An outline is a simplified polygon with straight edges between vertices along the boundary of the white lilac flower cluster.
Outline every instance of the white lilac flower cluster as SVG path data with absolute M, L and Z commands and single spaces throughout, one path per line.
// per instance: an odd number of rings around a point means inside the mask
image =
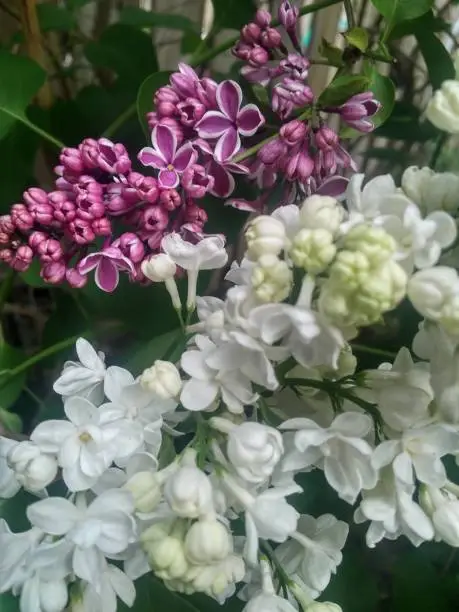
M 26 442 L 0 438 L 0 496 L 13 497 L 21 486 L 39 498 L 27 507 L 30 530 L 13 534 L 4 520 L 0 525 L 0 592 L 11 590 L 20 597 L 21 612 L 116 611 L 118 598 L 130 607 L 135 599 L 135 580 L 150 571 L 170 589 L 184 594 L 203 593 L 221 602 L 234 595 L 246 601 L 244 612 L 340 612 L 338 604 L 317 601 L 340 564 L 349 526 L 329 513 L 316 517 L 298 514 L 290 497 L 303 491 L 295 479 L 300 473 L 321 469 L 330 487 L 346 502 L 356 506 L 354 521 L 368 523 L 367 546 L 404 535 L 415 545 L 434 538 L 459 548 L 459 485 L 449 481 L 442 458 L 459 454 L 459 278 L 454 265 L 459 177 L 409 167 L 398 189 L 389 175 L 377 177 L 362 188 L 363 175 L 352 178 L 344 205 L 329 197 L 310 196 L 301 206 L 279 207 L 272 215 L 256 217 L 246 228 L 247 253 L 240 264 L 233 263 L 225 278 L 232 284 L 224 299 L 195 296 L 199 270 L 224 267 L 228 260 L 222 236 L 211 236 L 194 245 L 173 234 L 163 240 L 163 252 L 144 265 L 144 273 L 156 282 L 165 282 L 177 311 L 182 306 L 174 279 L 177 265 L 188 272 L 187 319 L 196 307 L 197 321 L 185 330 L 191 336 L 178 364 L 158 360 L 137 378 L 121 367 L 106 367 L 104 357 L 82 338 L 76 344 L 79 361 L 66 363 L 53 389 L 63 396 L 65 419 L 40 422 Z M 351 349 L 360 328 L 378 322 L 406 298 L 424 319 L 410 349 L 402 348 L 392 363 L 382 363 L 377 370 L 361 371 Z M 62 498 L 49 493 L 57 479 L 65 484 L 67 492 Z M 194 430 L 193 439 L 183 433 Z

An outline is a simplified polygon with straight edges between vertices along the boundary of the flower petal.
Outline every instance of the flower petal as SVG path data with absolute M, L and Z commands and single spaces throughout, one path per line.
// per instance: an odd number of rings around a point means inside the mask
M 75 426 L 80 427 L 90 422 L 97 413 L 97 408 L 87 399 L 80 397 L 73 397 L 65 401 L 64 406 L 64 410 L 67 417 Z
M 219 139 L 215 147 L 215 158 L 217 162 L 223 163 L 231 158 L 240 150 L 241 144 L 240 138 L 237 131 L 234 127 L 230 127 Z
M 150 166 L 159 169 L 163 168 L 167 165 L 165 161 L 160 154 L 150 147 L 145 147 L 138 153 L 138 160 L 145 166 Z
M 87 274 L 95 268 L 97 267 L 102 256 L 100 252 L 94 253 L 88 255 L 81 260 L 78 265 L 78 271 L 83 275 Z
M 188 167 L 190 165 L 195 162 L 197 158 L 197 154 L 190 142 L 188 142 L 178 149 L 173 161 L 173 165 L 176 171 L 181 173 L 185 171 Z
M 202 381 L 195 379 L 191 379 L 185 383 L 181 395 L 181 402 L 186 409 L 192 411 L 199 411 L 208 408 L 216 398 L 218 393 L 218 386 L 216 383 L 209 381 Z
M 32 433 L 30 439 L 37 444 L 42 451 L 46 453 L 57 453 L 64 442 L 75 430 L 74 425 L 64 420 L 54 420 L 50 419 L 38 424 Z
M 209 175 L 214 178 L 214 185 L 210 192 L 211 194 L 221 198 L 226 198 L 234 191 L 235 185 L 235 181 L 232 175 L 221 165 L 213 161 L 211 161 L 206 168 Z
M 227 80 L 219 84 L 216 93 L 216 97 L 218 105 L 223 114 L 234 122 L 236 121 L 242 101 L 242 89 L 235 81 Z
M 103 372 L 105 368 L 104 362 L 101 356 L 87 340 L 83 338 L 79 338 L 76 342 L 76 351 L 79 359 L 82 364 L 86 367 L 92 370 L 97 370 Z
M 96 285 L 102 290 L 106 292 L 113 292 L 117 287 L 119 280 L 119 273 L 117 267 L 110 259 L 103 257 L 96 269 L 95 278 Z
M 52 535 L 64 535 L 73 527 L 80 517 L 80 513 L 76 507 L 69 501 L 60 497 L 51 497 L 31 504 L 27 509 L 27 517 L 34 526 L 40 528 L 46 533 Z
M 256 105 L 252 104 L 249 104 L 242 108 L 237 117 L 237 126 L 239 133 L 243 136 L 251 136 L 255 134 L 260 127 L 264 125 L 265 119 Z
M 208 111 L 196 125 L 200 138 L 218 138 L 229 128 L 233 126 L 233 122 L 223 114 L 217 111 Z
M 153 129 L 152 136 L 152 143 L 156 153 L 157 153 L 163 158 L 166 163 L 171 163 L 175 156 L 177 147 L 177 139 L 174 132 L 169 127 L 162 125 L 158 125 Z
M 164 169 L 159 172 L 158 178 L 159 186 L 165 189 L 169 189 L 176 188 L 179 183 L 179 176 L 175 170 L 166 170 Z

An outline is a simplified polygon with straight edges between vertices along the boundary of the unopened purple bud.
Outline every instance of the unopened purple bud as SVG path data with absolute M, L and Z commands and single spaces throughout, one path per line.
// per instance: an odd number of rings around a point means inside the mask
M 181 99 L 174 89 L 170 86 L 163 86 L 155 93 L 154 100 L 155 107 L 162 103 L 166 102 L 175 105 L 180 102 Z
M 128 184 L 132 186 L 136 191 L 137 194 L 140 199 L 152 204 L 157 203 L 159 191 L 157 181 L 154 177 L 145 176 L 136 172 L 131 172 L 128 176 Z
M 263 47 L 256 45 L 251 51 L 249 55 L 248 60 L 251 65 L 255 67 L 263 66 L 265 64 L 269 61 L 269 54 L 267 50 Z
M 29 230 L 33 227 L 34 223 L 34 219 L 26 205 L 22 204 L 14 204 L 11 208 L 10 213 L 12 222 L 19 230 L 25 232 Z
M 201 230 L 205 223 L 207 222 L 208 218 L 206 211 L 202 208 L 198 206 L 193 202 L 192 202 L 187 205 L 185 216 L 185 222 L 194 224 Z
M 152 231 L 163 230 L 167 227 L 169 222 L 169 218 L 166 210 L 160 206 L 149 206 L 143 210 L 142 215 L 142 229 L 148 231 Z
M 128 188 L 120 183 L 111 183 L 107 188 L 106 210 L 112 215 L 117 216 L 125 214 L 131 210 L 132 206 L 139 202 L 139 198 L 135 189 L 133 188 Z
M 17 271 L 21 272 L 27 270 L 31 263 L 33 258 L 33 251 L 30 246 L 26 245 L 20 245 L 17 249 L 9 263 L 12 268 Z
M 42 262 L 46 263 L 61 260 L 63 256 L 62 248 L 59 241 L 53 238 L 49 238 L 40 242 L 37 247 L 37 252 Z
M 33 205 L 44 204 L 48 204 L 48 196 L 46 192 L 42 189 L 36 187 L 32 187 L 23 193 L 23 198 L 25 202 L 28 206 Z
M 280 132 L 280 136 L 285 143 L 289 146 L 293 146 L 297 144 L 303 140 L 310 130 L 309 126 L 302 121 L 295 119 L 289 122 L 281 127 Z
M 176 72 L 171 75 L 170 80 L 173 89 L 183 98 L 194 96 L 195 92 L 195 85 L 198 80 L 197 76 L 190 67 L 191 72 L 187 72 L 185 75 L 183 72 Z
M 50 201 L 53 205 L 54 211 L 54 217 L 56 221 L 60 224 L 65 224 L 70 222 L 74 220 L 76 216 L 76 208 L 74 203 L 65 198 L 65 194 L 61 192 L 53 192 L 49 194 L 50 196 Z M 54 199 L 54 194 L 59 194 L 59 196 Z
M 260 9 L 256 11 L 255 19 L 255 23 L 261 28 L 265 28 L 269 26 L 271 22 L 272 17 L 268 10 Z
M 159 204 L 164 208 L 169 211 L 174 210 L 179 207 L 182 202 L 182 198 L 180 196 L 179 192 L 175 189 L 163 189 L 159 195 Z
M 68 226 L 68 231 L 71 237 L 76 243 L 81 245 L 88 244 L 94 241 L 96 236 L 92 228 L 92 224 L 87 220 L 77 217 L 74 221 L 70 222 Z
M 291 180 L 297 179 L 304 183 L 311 176 L 314 170 L 314 162 L 306 150 L 302 150 L 291 157 L 286 164 L 285 171 L 286 176 Z
M 50 237 L 45 232 L 37 231 L 33 231 L 28 238 L 28 242 L 30 247 L 34 250 L 38 250 L 38 247 Z
M 261 28 L 256 23 L 252 22 L 243 27 L 241 31 L 241 40 L 245 43 L 249 44 L 254 44 L 258 43 L 260 38 L 261 32 Z
M 66 271 L 66 265 L 61 261 L 59 262 L 53 262 L 49 263 L 42 268 L 40 275 L 45 282 L 52 284 L 60 284 L 65 279 Z
M 143 243 L 137 235 L 131 232 L 126 232 L 111 244 L 120 249 L 124 256 L 128 257 L 133 263 L 138 263 L 143 260 L 145 253 L 145 248 Z
M 169 102 L 159 102 L 156 108 L 158 116 L 162 117 L 172 117 L 176 114 L 177 108 L 176 104 Z
M 6 248 L 0 250 L 0 260 L 10 265 L 14 257 L 14 253 L 12 249 Z
M 279 87 L 275 86 L 272 91 L 272 96 L 271 103 L 273 111 L 277 113 L 282 120 L 288 119 L 294 108 L 294 104 L 289 98 L 282 95 L 282 91 Z
M 260 38 L 260 44 L 266 48 L 269 49 L 279 48 L 282 42 L 282 37 L 280 33 L 276 29 L 269 27 L 261 33 Z
M 232 50 L 233 55 L 239 59 L 244 61 L 248 61 L 250 57 L 251 52 L 253 48 L 253 44 L 248 44 L 244 42 L 239 41 L 236 45 Z
M 280 68 L 287 74 L 298 80 L 303 81 L 307 78 L 310 65 L 310 63 L 308 59 L 298 53 L 290 53 L 285 59 L 281 60 L 280 64 Z
M 196 85 L 196 92 L 197 96 L 201 103 L 205 105 L 207 109 L 213 109 L 217 108 L 216 92 L 217 92 L 218 85 L 212 78 L 205 77 L 200 80 Z
M 67 281 L 72 288 L 81 288 L 86 285 L 88 278 L 87 276 L 83 275 L 75 268 L 68 268 L 65 273 L 65 277 Z
M 258 152 L 257 157 L 265 164 L 269 165 L 276 164 L 287 152 L 287 146 L 278 138 L 276 138 L 270 142 L 269 142 L 262 147 Z
M 291 4 L 288 0 L 284 0 L 281 4 L 278 11 L 278 18 L 280 23 L 288 32 L 295 29 L 298 21 L 299 13 L 299 9 Z
M 192 197 L 197 198 L 201 198 L 214 187 L 214 178 L 206 173 L 205 167 L 197 164 L 193 164 L 184 171 L 181 178 L 182 185 L 187 193 Z
M 12 234 L 15 230 L 15 226 L 12 220 L 11 215 L 7 214 L 5 215 L 0 216 L 0 232 L 8 234 Z
M 179 113 L 181 123 L 186 126 L 191 127 L 195 126 L 198 121 L 203 117 L 207 109 L 206 106 L 194 98 L 188 98 L 183 102 L 182 102 L 177 105 L 177 109 Z
M 29 203 L 28 206 L 30 214 L 31 214 L 36 222 L 42 225 L 51 225 L 53 221 L 53 208 L 49 203 L 43 204 L 37 204 Z
M 334 150 L 338 146 L 339 142 L 339 138 L 337 133 L 332 129 L 326 126 L 322 126 L 315 131 L 315 140 L 316 146 L 320 149 L 324 151 L 330 150 Z
M 112 233 L 112 228 L 110 220 L 105 217 L 100 218 L 96 219 L 92 222 L 92 230 L 96 236 L 110 236 Z
M 71 148 L 65 147 L 61 152 L 59 158 L 61 163 L 65 169 L 73 173 L 80 174 L 85 170 L 85 165 L 81 154 L 79 150 L 75 148 Z

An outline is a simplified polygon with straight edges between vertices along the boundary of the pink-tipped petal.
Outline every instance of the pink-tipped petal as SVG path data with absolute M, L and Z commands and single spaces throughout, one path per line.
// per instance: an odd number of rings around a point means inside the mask
M 216 161 L 223 163 L 232 158 L 241 148 L 241 143 L 239 135 L 235 128 L 230 128 L 222 135 L 215 146 L 215 150 L 214 154 Z
M 216 95 L 217 103 L 220 109 L 231 121 L 235 122 L 237 118 L 242 101 L 242 91 L 240 86 L 236 82 L 229 80 L 221 82 L 217 88 Z
M 106 292 L 113 292 L 117 287 L 119 280 L 119 274 L 117 266 L 108 258 L 102 257 L 96 269 L 95 278 L 96 285 L 102 290 Z
M 264 118 L 257 106 L 253 104 L 247 104 L 239 113 L 237 119 L 237 125 L 239 132 L 242 136 L 251 136 L 255 134 L 259 128 L 263 126 L 265 122 Z
M 187 169 L 189 165 L 196 162 L 197 158 L 197 154 L 190 141 L 180 148 L 177 152 L 175 157 L 173 161 L 173 165 L 177 172 L 181 173 Z
M 177 145 L 177 139 L 175 133 L 168 127 L 164 125 L 157 125 L 152 132 L 152 140 L 153 146 L 157 153 L 159 153 L 167 163 L 171 163 L 175 156 Z
M 233 122 L 220 112 L 216 111 L 208 111 L 196 125 L 197 132 L 201 138 L 218 138 L 233 125 Z
M 145 147 L 139 152 L 138 157 L 139 161 L 145 166 L 150 166 L 159 169 L 163 168 L 167 165 L 165 161 L 152 147 Z
M 234 191 L 235 183 L 233 176 L 223 167 L 214 161 L 211 161 L 207 167 L 208 174 L 214 178 L 214 185 L 210 192 L 211 194 L 221 198 L 226 198 Z
M 344 194 L 348 185 L 349 181 L 346 177 L 336 176 L 328 179 L 323 182 L 319 187 L 316 192 L 317 194 L 327 196 L 338 198 Z
M 98 266 L 99 263 L 102 256 L 100 253 L 94 253 L 88 255 L 80 261 L 77 267 L 79 272 L 84 275 L 88 274 L 91 271 Z
M 169 189 L 176 188 L 179 184 L 179 177 L 175 170 L 170 170 L 164 169 L 159 172 L 158 179 L 159 186 L 165 189 Z

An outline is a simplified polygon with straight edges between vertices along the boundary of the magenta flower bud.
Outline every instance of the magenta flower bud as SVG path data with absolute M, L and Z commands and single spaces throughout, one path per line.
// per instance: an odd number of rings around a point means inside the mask
M 128 154 L 124 146 L 119 143 L 116 144 L 106 138 L 102 138 L 97 141 L 93 139 L 86 139 L 81 143 L 79 148 L 85 164 L 91 168 L 98 168 L 106 172 L 113 174 L 123 174 L 130 171 L 131 167 L 131 162 Z
M 261 33 L 260 38 L 260 43 L 264 48 L 270 49 L 279 48 L 282 42 L 282 37 L 278 30 L 274 28 L 269 27 Z
M 28 205 L 30 214 L 31 214 L 36 222 L 42 225 L 47 226 L 52 224 L 53 220 L 53 209 L 52 205 L 48 204 L 37 204 L 30 203 Z
M 307 78 L 310 65 L 310 63 L 308 59 L 298 53 L 290 53 L 286 58 L 280 61 L 280 68 L 283 70 L 284 74 L 290 75 L 293 78 L 298 80 L 303 81 Z
M 153 177 L 145 176 L 136 172 L 131 172 L 128 176 L 128 183 L 135 189 L 137 197 L 151 204 L 157 203 L 159 192 L 157 180 Z
M 196 205 L 194 202 L 190 202 L 186 207 L 185 216 L 185 222 L 188 223 L 195 224 L 200 231 L 208 219 L 208 215 L 204 209 Z
M 321 164 L 321 170 L 327 174 L 334 174 L 337 169 L 337 161 L 335 152 L 329 149 L 322 151 Z
M 21 272 L 27 270 L 31 263 L 33 258 L 33 251 L 30 246 L 26 245 L 20 245 L 17 249 L 9 263 L 12 268 L 17 271 Z
M 105 206 L 103 200 L 104 191 L 102 185 L 101 185 L 91 177 L 86 176 L 82 176 L 80 181 L 74 188 L 76 194 L 77 210 L 77 215 L 83 219 L 90 220 L 101 217 L 105 214 Z
M 293 146 L 301 142 L 309 132 L 310 130 L 309 126 L 302 121 L 295 119 L 289 122 L 281 127 L 280 132 L 280 136 L 283 141 L 289 146 Z
M 55 239 L 51 238 L 47 238 L 39 243 L 36 250 L 42 262 L 46 263 L 54 261 L 60 261 L 63 257 L 63 253 L 62 248 L 59 241 Z
M 13 224 L 21 231 L 25 232 L 29 230 L 33 227 L 34 223 L 34 219 L 26 205 L 22 204 L 14 204 L 11 208 L 10 213 Z
M 133 187 L 129 188 L 121 183 L 113 183 L 107 186 L 107 196 L 105 204 L 106 210 L 108 212 L 113 216 L 117 216 L 125 214 L 130 211 L 132 207 L 140 201 L 136 191 Z
M 79 150 L 75 148 L 71 148 L 65 147 L 61 152 L 59 158 L 62 165 L 65 169 L 73 173 L 79 174 L 85 171 L 85 165 L 81 154 Z
M 299 13 L 299 9 L 291 4 L 288 0 L 284 0 L 281 4 L 278 11 L 278 18 L 280 23 L 286 30 L 288 32 L 295 29 L 298 21 Z
M 330 150 L 334 150 L 338 146 L 339 142 L 339 137 L 337 133 L 332 129 L 326 126 L 322 126 L 316 130 L 314 134 L 315 136 L 315 143 L 318 148 L 324 151 Z
M 294 103 L 289 98 L 282 95 L 283 93 L 281 87 L 276 85 L 272 91 L 272 96 L 271 100 L 272 110 L 277 113 L 282 120 L 287 119 L 291 114 L 294 109 Z
M 0 260 L 10 265 L 12 261 L 14 256 L 12 249 L 6 248 L 0 250 Z
M 255 19 L 255 23 L 261 28 L 265 28 L 269 26 L 271 22 L 272 17 L 268 10 L 260 9 L 256 11 Z
M 150 112 L 146 114 L 147 123 L 150 130 L 154 130 L 152 129 L 157 125 L 159 120 L 158 116 L 156 112 Z
M 188 127 L 193 127 L 204 115 L 207 109 L 205 105 L 193 98 L 188 98 L 183 102 L 181 102 L 176 106 L 180 116 L 180 120 L 182 124 Z
M 175 105 L 179 103 L 181 99 L 174 89 L 170 86 L 164 86 L 159 89 L 155 94 L 154 99 L 154 103 L 156 107 L 161 103 L 169 103 Z
M 285 175 L 291 180 L 298 180 L 305 183 L 312 174 L 314 170 L 314 161 L 310 156 L 306 149 L 305 150 L 301 150 L 297 153 L 289 158 L 285 167 Z
M 48 204 L 48 196 L 46 192 L 42 189 L 36 187 L 32 187 L 23 193 L 23 198 L 25 202 L 28 206 L 35 205 L 44 205 Z
M 172 87 L 178 94 L 184 98 L 191 96 L 192 98 L 195 93 L 195 88 L 196 84 L 199 80 L 197 75 L 191 67 L 183 63 L 179 63 L 179 72 L 173 73 L 170 78 L 170 80 Z
M 191 197 L 198 198 L 202 198 L 209 191 L 213 188 L 215 181 L 213 177 L 207 174 L 205 168 L 202 166 L 197 164 L 193 164 L 184 171 L 182 175 L 182 185 L 185 190 Z
M 176 105 L 170 102 L 160 102 L 156 107 L 158 115 L 161 117 L 173 117 L 176 113 L 177 109 Z
M 38 250 L 39 245 L 50 238 L 49 237 L 45 232 L 38 231 L 34 231 L 29 235 L 28 240 L 29 246 L 34 250 Z
M 174 210 L 180 206 L 182 201 L 179 193 L 174 189 L 167 189 L 161 191 L 159 197 L 159 204 L 168 211 Z
M 233 55 L 239 59 L 244 61 L 248 61 L 250 57 L 251 52 L 253 48 L 253 44 L 248 44 L 244 42 L 239 41 L 236 45 L 232 50 Z
M 63 176 L 59 176 L 55 181 L 55 185 L 58 190 L 65 193 L 70 199 L 74 199 L 73 189 L 73 185 L 77 180 L 70 182 L 65 178 Z M 59 170 L 63 167 L 56 166 L 53 171 L 57 174 L 59 174 L 58 170 Z
M 205 77 L 200 80 L 196 85 L 196 90 L 197 96 L 200 102 L 205 105 L 207 109 L 214 109 L 218 106 L 216 98 L 216 94 L 218 85 L 213 79 Z
M 364 93 L 353 96 L 344 104 L 337 109 L 337 111 L 348 125 L 362 132 L 366 133 L 371 132 L 374 128 L 374 123 L 367 118 L 374 115 L 381 108 L 381 104 L 376 100 L 375 100 L 372 92 L 364 92 Z
M 74 220 L 76 216 L 76 208 L 74 203 L 68 200 L 59 200 L 59 202 L 54 205 L 54 217 L 58 224 L 66 224 Z
M 15 226 L 12 220 L 11 215 L 7 214 L 0 216 L 0 231 L 4 233 L 11 234 L 15 231 Z
M 257 155 L 258 159 L 265 164 L 268 165 L 276 164 L 283 156 L 287 154 L 287 146 L 277 137 L 271 141 L 266 144 L 259 150 Z
M 51 284 L 60 284 L 65 279 L 66 273 L 66 264 L 62 261 L 57 261 L 46 264 L 41 270 L 40 275 L 44 281 Z
M 141 223 L 142 221 L 142 229 L 149 232 L 153 231 L 164 230 L 168 225 L 169 221 L 169 217 L 166 210 L 160 206 L 156 205 L 146 207 L 142 212 Z
M 76 268 L 68 268 L 65 273 L 65 277 L 67 281 L 72 288 L 81 288 L 86 285 L 87 281 L 87 276 L 82 275 Z
M 257 45 L 251 51 L 248 60 L 251 65 L 255 67 L 263 66 L 265 64 L 269 61 L 269 54 L 266 49 L 262 47 Z
M 260 38 L 261 32 L 261 28 L 256 23 L 252 22 L 243 27 L 241 31 L 241 40 L 245 43 L 249 44 L 249 45 L 258 43 Z
M 145 253 L 145 248 L 143 243 L 137 235 L 131 232 L 126 232 L 113 242 L 112 245 L 119 248 L 124 256 L 128 257 L 133 263 L 138 263 L 143 260 Z
M 92 230 L 96 236 L 110 236 L 112 233 L 112 226 L 110 220 L 105 217 L 100 218 L 96 219 L 92 222 Z
M 77 217 L 74 221 L 70 222 L 68 226 L 68 231 L 70 235 L 74 242 L 81 245 L 88 244 L 94 241 L 96 236 L 92 228 L 92 224 L 87 220 Z

